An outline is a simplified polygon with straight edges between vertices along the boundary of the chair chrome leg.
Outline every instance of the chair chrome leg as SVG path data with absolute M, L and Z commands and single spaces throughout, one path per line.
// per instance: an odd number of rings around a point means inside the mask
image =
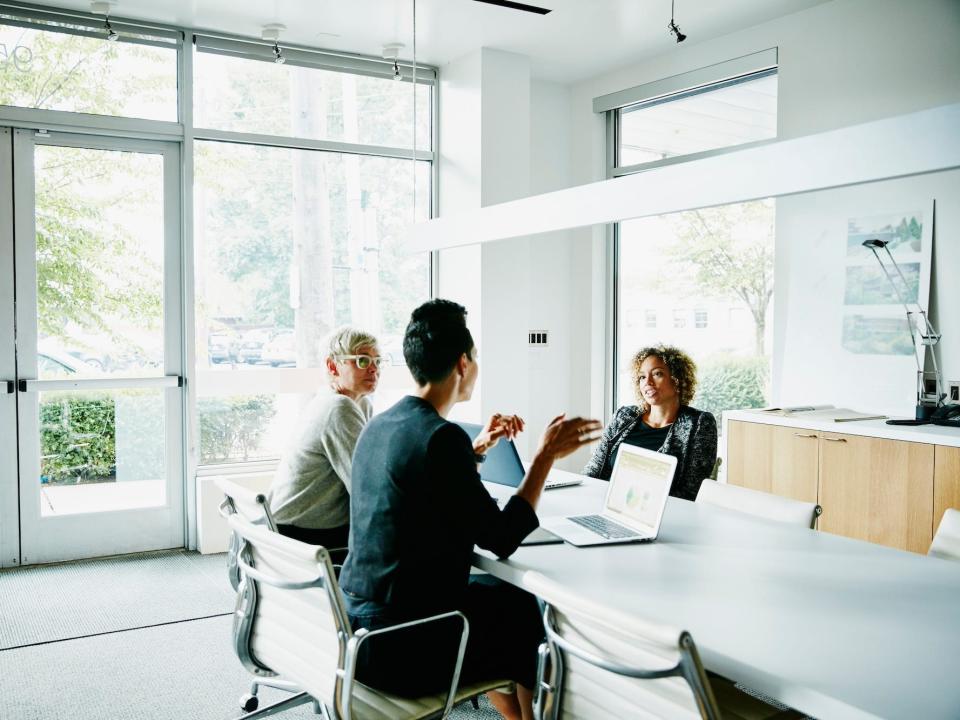
M 261 709 L 243 715 L 236 720 L 259 720 L 276 714 L 298 706 L 312 702 L 313 698 L 308 694 L 303 692 Z

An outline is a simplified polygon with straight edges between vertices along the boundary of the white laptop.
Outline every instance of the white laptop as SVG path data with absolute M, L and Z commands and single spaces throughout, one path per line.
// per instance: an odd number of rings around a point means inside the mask
M 652 541 L 657 537 L 678 460 L 672 456 L 624 444 L 620 446 L 601 514 L 545 518 L 540 526 L 576 546 Z

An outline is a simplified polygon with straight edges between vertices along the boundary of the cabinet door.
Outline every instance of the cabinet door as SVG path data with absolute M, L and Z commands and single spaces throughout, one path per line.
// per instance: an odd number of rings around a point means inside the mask
M 817 502 L 818 444 L 819 432 L 795 428 L 744 422 L 730 422 L 728 426 L 727 463 L 727 481 L 732 484 L 807 502 Z
M 819 499 L 823 511 L 818 527 L 824 531 L 925 554 L 932 540 L 934 445 L 897 441 L 833 433 L 822 433 L 820 443 Z
M 935 449 L 934 496 L 934 511 L 932 527 L 935 534 L 945 510 L 949 508 L 960 509 L 960 448 L 949 447 L 937 445 Z
M 726 477 L 728 483 L 769 493 L 772 482 L 773 431 L 774 426 L 740 421 L 729 421 L 727 429 Z

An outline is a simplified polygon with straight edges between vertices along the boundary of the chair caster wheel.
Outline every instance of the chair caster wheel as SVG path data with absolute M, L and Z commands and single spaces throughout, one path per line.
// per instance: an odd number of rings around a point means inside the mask
M 256 695 L 246 694 L 240 697 L 240 708 L 246 712 L 253 712 L 259 707 L 259 699 Z

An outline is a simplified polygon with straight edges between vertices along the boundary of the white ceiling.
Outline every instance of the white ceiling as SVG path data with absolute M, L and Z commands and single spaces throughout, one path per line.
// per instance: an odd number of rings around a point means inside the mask
M 678 47 L 666 28 L 670 18 L 670 0 L 525 0 L 531 4 L 553 9 L 549 15 L 541 16 L 467 0 L 417 0 L 417 61 L 439 67 L 482 46 L 529 55 L 533 76 L 570 84 Z M 264 24 L 278 22 L 288 26 L 280 39 L 290 43 L 379 56 L 384 43 L 405 42 L 401 59 L 412 59 L 412 0 L 114 0 L 112 14 L 119 18 L 133 18 L 258 38 Z M 676 0 L 676 22 L 688 37 L 684 45 L 697 43 L 819 4 L 827 0 Z M 49 5 L 89 12 L 88 0 L 56 0 Z

